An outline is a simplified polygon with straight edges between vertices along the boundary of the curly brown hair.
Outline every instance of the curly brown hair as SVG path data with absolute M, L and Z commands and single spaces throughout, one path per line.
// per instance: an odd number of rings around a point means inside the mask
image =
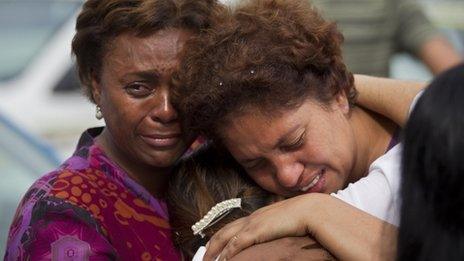
M 99 79 L 103 60 L 108 47 L 113 39 L 121 34 L 129 32 L 141 37 L 148 36 L 160 30 L 171 28 L 185 29 L 197 33 L 211 25 L 215 12 L 221 12 L 222 6 L 215 0 L 87 0 L 77 19 L 76 26 L 76 33 L 72 42 L 72 52 L 76 58 L 79 74 L 85 93 L 91 101 L 95 102 L 92 96 L 91 90 L 92 78 Z
M 343 62 L 340 47 L 343 37 L 334 23 L 325 21 L 307 0 L 250 0 L 244 2 L 235 9 L 226 10 L 222 15 L 223 20 L 209 29 L 207 34 L 192 40 L 186 46 L 183 60 L 177 79 L 179 86 L 177 90 L 177 106 L 184 117 L 186 129 L 197 134 L 203 134 L 212 139 L 220 139 L 220 128 L 226 126 L 230 116 L 239 114 L 250 108 L 257 109 L 271 116 L 286 109 L 297 108 L 306 98 L 314 98 L 323 105 L 327 105 L 339 92 L 345 92 L 351 105 L 357 93 L 353 83 L 353 77 Z

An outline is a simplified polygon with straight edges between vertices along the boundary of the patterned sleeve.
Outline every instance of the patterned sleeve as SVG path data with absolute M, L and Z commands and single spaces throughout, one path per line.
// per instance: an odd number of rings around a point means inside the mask
M 62 199 L 54 197 L 41 198 L 42 199 L 34 204 L 32 209 L 23 208 L 22 211 L 18 212 L 11 228 L 5 260 L 112 260 L 117 259 L 116 252 L 105 236 L 106 231 L 100 226 L 88 211 Z

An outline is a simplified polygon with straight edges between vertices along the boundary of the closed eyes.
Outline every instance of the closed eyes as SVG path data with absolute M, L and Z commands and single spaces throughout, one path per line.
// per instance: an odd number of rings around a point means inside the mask
M 293 151 L 298 149 L 304 144 L 306 131 L 303 131 L 297 138 L 289 143 L 289 144 L 281 146 L 281 150 L 284 151 Z

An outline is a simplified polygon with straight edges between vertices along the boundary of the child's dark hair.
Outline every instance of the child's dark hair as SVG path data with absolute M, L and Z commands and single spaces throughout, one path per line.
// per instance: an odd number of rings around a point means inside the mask
M 404 148 L 402 162 L 402 180 L 401 195 L 402 199 L 401 218 L 398 246 L 398 260 L 464 260 L 464 141 L 464 63 L 438 76 L 425 91 L 417 103 L 406 126 L 404 136 Z
M 198 248 L 206 243 L 213 234 L 226 224 L 241 217 L 247 216 L 257 209 L 267 205 L 277 200 L 276 196 L 262 189 L 250 179 L 242 168 L 232 157 L 229 153 L 212 145 L 206 145 L 188 157 L 181 160 L 175 167 L 171 178 L 167 195 L 167 199 L 174 241 L 175 245 L 190 259 Z M 218 203 L 232 198 L 242 198 L 241 209 L 235 209 L 212 226 L 204 230 L 205 238 L 193 235 L 191 226 L 202 218 L 212 207 Z

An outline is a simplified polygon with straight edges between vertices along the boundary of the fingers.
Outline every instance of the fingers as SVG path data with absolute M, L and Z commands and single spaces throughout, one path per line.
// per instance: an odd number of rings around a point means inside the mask
M 246 218 L 241 218 L 225 226 L 219 231 L 214 234 L 211 238 L 208 244 L 207 250 L 204 257 L 204 261 L 215 260 L 219 255 L 227 244 L 234 238 L 239 232 L 243 227 Z
M 307 234 L 303 220 L 304 215 L 298 212 L 292 211 L 295 209 L 305 209 L 300 206 L 300 201 L 294 200 L 287 200 L 285 205 L 282 202 L 259 209 L 247 217 L 239 219 L 227 225 L 219 231 L 211 238 L 205 255 L 204 260 L 213 260 L 219 255 L 221 260 L 230 259 L 241 251 L 253 245 L 279 238 L 287 236 L 297 236 Z
M 257 230 L 253 230 L 253 233 L 249 233 L 251 232 L 249 229 L 245 228 L 245 229 L 239 232 L 231 238 L 231 239 L 224 248 L 220 255 L 220 260 L 228 260 L 243 250 L 255 244 L 261 243 L 261 242 L 255 234 L 255 233 L 258 235 L 262 234 Z

